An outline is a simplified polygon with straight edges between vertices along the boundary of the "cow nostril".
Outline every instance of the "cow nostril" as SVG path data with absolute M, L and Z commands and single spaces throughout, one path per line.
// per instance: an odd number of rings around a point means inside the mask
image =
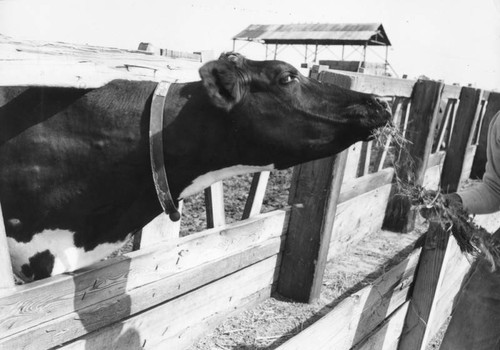
M 385 109 L 389 109 L 389 107 L 390 107 L 388 102 L 384 99 L 380 98 L 375 98 L 375 99 L 381 107 Z

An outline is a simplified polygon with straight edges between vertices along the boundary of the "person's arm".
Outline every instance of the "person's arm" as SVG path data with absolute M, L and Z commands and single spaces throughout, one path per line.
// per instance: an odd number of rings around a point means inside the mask
M 458 192 L 462 200 L 463 206 L 466 211 L 472 214 L 489 214 L 500 210 L 500 111 L 492 119 L 489 127 L 487 145 L 487 160 L 485 172 L 482 182 L 468 189 Z

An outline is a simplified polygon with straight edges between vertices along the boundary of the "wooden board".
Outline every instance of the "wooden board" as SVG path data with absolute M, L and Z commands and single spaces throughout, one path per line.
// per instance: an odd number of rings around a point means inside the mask
M 430 155 L 429 158 L 426 171 L 424 176 L 423 185 L 426 189 L 435 190 L 437 191 L 439 189 L 441 174 L 445 156 L 446 156 L 446 151 L 439 151 Z
M 399 153 L 398 158 L 401 163 L 397 166 L 398 172 L 398 177 L 404 179 L 413 178 L 408 185 L 422 185 L 424 180 L 425 173 L 432 148 L 437 121 L 440 99 L 443 88 L 443 84 L 438 82 L 426 80 L 420 80 L 415 83 L 414 88 L 412 92 L 411 103 L 409 110 L 409 120 L 404 121 L 407 124 L 405 136 L 409 142 L 408 143 L 407 151 Z M 397 187 L 394 186 L 384 220 L 384 228 L 396 232 L 408 232 L 413 230 L 416 212 L 412 209 L 408 198 L 404 196 L 397 196 Z
M 428 336 L 424 344 L 425 347 L 439 330 L 451 313 L 462 284 L 471 266 L 472 258 L 461 252 L 454 238 L 450 237 L 447 254 L 447 258 L 444 264 L 443 278 L 436 297 L 437 300 L 433 312 L 433 317 L 429 321 L 428 330 Z
M 127 294 L 136 288 L 153 283 L 204 264 L 238 252 L 242 249 L 261 244 L 271 239 L 281 237 L 286 220 L 286 213 L 281 210 L 257 216 L 245 221 L 181 238 L 177 243 L 163 243 L 93 265 L 86 269 L 75 272 L 74 276 L 62 275 L 16 287 L 11 292 L 0 297 L 0 338 L 6 337 L 14 333 L 86 308 L 112 298 Z
M 461 89 L 462 87 L 459 85 L 445 85 L 443 91 L 442 95 L 442 99 L 446 100 L 449 99 L 458 99 L 460 95 Z
M 198 69 L 201 65 L 200 55 L 194 55 L 190 57 L 174 58 L 155 55 L 146 52 L 125 50 L 84 45 L 35 41 L 19 41 L 0 35 L 0 86 L 51 86 L 85 88 L 97 88 L 114 79 L 145 80 L 159 81 L 164 80 L 172 82 L 181 81 L 192 81 L 199 80 Z
M 223 185 L 222 181 L 219 181 L 206 188 L 204 192 L 205 196 L 205 202 L 207 222 L 207 228 L 211 228 L 218 227 L 225 225 L 225 219 L 224 196 Z
M 290 220 L 277 289 L 280 294 L 298 301 L 307 302 L 312 302 L 319 297 L 321 289 L 324 271 L 328 257 L 328 252 L 341 185 L 347 157 L 347 150 L 333 157 L 326 158 L 303 164 L 295 168 L 290 191 L 289 202 L 291 206 Z
M 406 79 L 401 79 L 350 72 L 334 70 L 324 70 L 319 73 L 319 79 L 323 82 L 337 84 L 338 81 L 343 81 L 342 85 L 350 85 L 352 90 L 368 93 L 372 93 L 381 96 L 393 96 L 410 97 L 415 81 Z
M 447 149 L 447 152 L 443 166 L 441 182 L 441 187 L 446 193 L 450 192 L 454 192 L 458 189 L 462 173 L 465 155 L 472 132 L 479 113 L 478 112 L 479 103 L 481 100 L 482 91 L 467 87 L 463 87 L 460 96 L 460 102 L 457 111 L 455 121 L 453 125 L 451 136 L 450 145 Z
M 470 145 L 465 149 L 465 154 L 463 159 L 463 163 L 459 183 L 459 189 L 470 177 L 470 176 L 477 146 L 475 145 Z
M 204 330 L 204 323 L 206 319 L 217 318 L 222 314 L 229 313 L 235 309 L 253 303 L 255 299 L 264 299 L 269 297 L 276 270 L 278 259 L 274 256 L 240 271 L 180 297 L 170 302 L 158 306 L 130 318 L 88 334 L 61 349 L 98 349 L 102 350 L 113 349 L 152 349 L 156 348 L 171 349 L 182 349 L 193 343 Z M 201 327 L 191 327 L 202 323 Z
M 281 239 L 277 238 L 256 246 L 246 249 L 238 253 L 232 254 L 188 270 L 134 289 L 116 297 L 102 300 L 88 307 L 57 318 L 22 331 L 0 340 L 0 347 L 19 349 L 37 349 L 42 343 L 47 348 L 75 339 L 90 332 L 102 329 L 110 324 L 123 320 L 166 302 L 200 287 L 273 256 L 278 255 L 281 245 Z M 34 337 L 38 340 L 36 344 L 31 341 Z M 241 289 L 246 290 L 247 286 L 242 284 Z
M 429 190 L 433 190 L 436 191 L 439 189 L 441 172 L 442 170 L 442 165 L 437 165 L 426 169 L 424 180 L 422 186 Z
M 426 237 L 425 242 L 420 259 L 408 312 L 405 319 L 404 326 L 399 346 L 399 350 L 417 350 L 424 349 L 430 338 L 432 331 L 430 327 L 436 317 L 436 306 L 438 302 L 438 297 L 444 276 L 444 267 L 452 250 L 447 248 L 450 242 L 449 238 L 450 234 L 442 229 L 438 223 L 431 222 Z
M 328 260 L 336 256 L 345 252 L 348 247 L 357 243 L 371 233 L 380 229 L 384 218 L 385 209 L 388 201 L 391 190 L 392 184 L 389 183 L 339 204 L 337 209 L 328 256 Z
M 391 314 L 407 301 L 420 252 L 418 248 L 407 259 L 366 287 L 339 303 L 332 311 L 278 348 L 278 350 L 332 350 L 347 350 L 362 340 L 375 329 Z
M 407 301 L 398 309 L 372 334 L 364 341 L 360 344 L 354 347 L 353 350 L 397 350 L 399 341 L 404 323 L 404 319 L 408 310 L 409 302 Z
M 500 109 L 500 93 L 496 92 L 490 92 L 488 98 L 486 108 L 484 115 L 484 119 L 481 125 L 479 133 L 479 140 L 476 151 L 471 173 L 471 178 L 481 179 L 483 176 L 487 159 L 486 158 L 487 137 L 488 133 L 489 125 L 493 117 Z
M 391 184 L 394 173 L 394 168 L 386 168 L 376 173 L 370 174 L 357 178 L 348 180 L 343 183 L 339 197 L 338 202 L 340 204 L 349 200 L 353 199 L 366 193 L 388 184 Z
M 270 171 L 262 171 L 264 172 L 255 173 L 253 176 L 252 181 L 246 203 L 243 212 L 242 216 L 242 220 L 244 220 L 259 214 L 261 210 L 270 174 Z
M 347 160 L 344 175 L 344 182 L 348 181 L 357 177 L 358 173 L 358 167 L 361 154 L 362 146 L 363 142 L 358 142 L 348 148 L 348 153 Z

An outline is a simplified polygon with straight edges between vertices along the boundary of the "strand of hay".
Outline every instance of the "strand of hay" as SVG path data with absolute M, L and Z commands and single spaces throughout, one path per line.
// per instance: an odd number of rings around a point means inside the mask
M 500 266 L 500 242 L 484 229 L 473 222 L 473 218 L 459 205 L 453 205 L 440 190 L 434 191 L 427 190 L 421 186 L 415 184 L 415 163 L 409 152 L 409 142 L 397 127 L 388 125 L 377 130 L 373 135 L 376 142 L 380 145 L 386 145 L 389 139 L 392 144 L 398 157 L 392 161 L 395 172 L 396 195 L 406 199 L 414 209 L 425 212 L 427 220 L 438 223 L 445 231 L 453 234 L 462 252 L 486 259 L 490 264 L 491 270 L 495 271 L 497 266 Z

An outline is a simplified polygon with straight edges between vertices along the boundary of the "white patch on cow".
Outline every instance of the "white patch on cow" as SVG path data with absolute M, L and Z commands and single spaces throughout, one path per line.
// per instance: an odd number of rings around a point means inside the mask
M 57 230 L 45 230 L 40 233 L 35 234 L 31 241 L 26 243 L 17 241 L 11 237 L 7 237 L 14 273 L 26 281 L 30 279 L 23 275 L 21 269 L 24 264 L 29 264 L 29 259 L 38 253 L 48 250 L 54 257 L 54 266 L 52 271 L 52 275 L 73 271 L 99 261 L 105 258 L 118 249 L 123 246 L 130 236 L 128 236 L 125 240 L 114 243 L 106 243 L 98 245 L 94 250 L 86 251 L 80 247 L 76 247 L 74 243 L 74 233 L 67 230 L 55 229 Z
M 212 184 L 219 181 L 233 176 L 256 172 L 265 171 L 270 171 L 274 169 L 274 164 L 263 166 L 258 166 L 238 165 L 229 167 L 214 171 L 209 172 L 196 178 L 192 183 L 181 192 L 179 200 L 189 196 L 199 192 L 208 187 Z

